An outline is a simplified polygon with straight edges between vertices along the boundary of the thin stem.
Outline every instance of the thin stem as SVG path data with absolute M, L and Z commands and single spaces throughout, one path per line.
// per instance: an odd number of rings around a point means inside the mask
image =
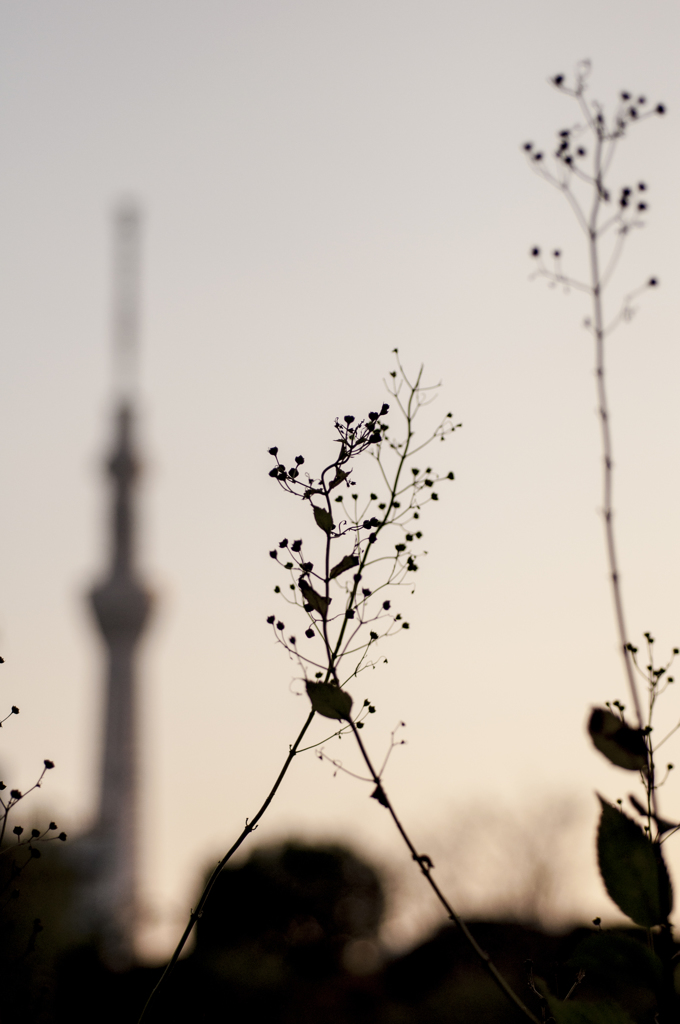
M 634 675 L 632 659 L 628 646 L 628 639 L 620 581 L 618 557 L 613 522 L 613 458 L 610 419 L 605 376 L 604 326 L 602 302 L 602 282 L 600 274 L 597 238 L 597 222 L 603 191 L 601 158 L 602 144 L 601 133 L 598 132 L 595 161 L 596 181 L 589 231 L 589 249 L 596 351 L 596 373 L 599 417 L 601 430 L 603 469 L 603 513 L 605 525 L 606 546 L 620 650 L 622 654 L 630 693 L 632 699 L 639 729 L 644 726 L 640 702 Z
M 419 854 L 396 813 L 374 768 L 356 726 L 350 721 L 353 733 L 372 780 L 378 790 L 381 804 L 387 808 L 401 836 L 424 877 L 448 916 L 461 930 L 465 938 L 475 953 L 481 960 L 495 982 L 506 996 L 510 999 L 526 1018 L 535 1024 L 539 1024 L 538 1019 L 522 1001 L 496 967 L 489 956 L 477 942 L 465 923 L 448 901 L 431 875 L 433 865 L 427 856 Z
M 138 1024 L 143 1021 L 151 1004 L 176 964 L 196 923 L 202 915 L 207 900 L 219 874 L 250 833 L 255 829 L 271 803 L 298 750 L 299 746 L 315 715 L 313 709 L 309 714 L 289 753 L 269 794 L 253 819 L 246 824 L 240 835 L 214 869 L 205 886 L 196 907 L 192 912 L 186 927 L 169 962 L 166 966 L 161 977 L 149 996 L 138 1019 Z

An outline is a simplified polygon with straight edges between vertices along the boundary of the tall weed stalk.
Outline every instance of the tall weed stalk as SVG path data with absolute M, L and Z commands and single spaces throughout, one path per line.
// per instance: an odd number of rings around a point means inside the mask
M 643 824 L 624 813 L 621 800 L 611 803 L 600 796 L 601 812 L 598 834 L 598 864 L 606 890 L 621 911 L 648 933 L 649 946 L 661 960 L 661 981 L 657 992 L 660 1021 L 677 1021 L 680 1006 L 673 982 L 674 948 L 669 917 L 674 897 L 661 846 L 680 827 L 660 817 L 657 794 L 673 767 L 671 763 L 660 780 L 656 762 L 657 750 L 680 724 L 656 746 L 653 739 L 653 718 L 658 699 L 674 678 L 667 673 L 678 649 L 661 665 L 655 662 L 652 634 L 645 633 L 646 658 L 641 663 L 628 631 L 621 582 L 613 506 L 614 457 L 606 372 L 607 342 L 613 332 L 633 317 L 635 300 L 646 290 L 657 288 L 658 280 L 652 276 L 626 297 L 612 315 L 605 307 L 605 296 L 624 249 L 633 232 L 643 226 L 648 212 L 648 185 L 644 182 L 612 184 L 614 159 L 618 146 L 642 122 L 665 113 L 665 105 L 649 103 L 646 97 L 622 91 L 611 115 L 607 116 L 602 105 L 587 96 L 590 61 L 579 63 L 572 85 L 562 74 L 554 77 L 551 84 L 577 107 L 577 122 L 558 131 L 555 145 L 547 154 L 530 142 L 523 146 L 531 168 L 564 196 L 583 234 L 588 256 L 588 274 L 584 281 L 565 272 L 561 250 L 555 248 L 546 260 L 537 246 L 530 253 L 536 265 L 532 278 L 543 278 L 567 291 L 573 289 L 588 295 L 591 310 L 583 323 L 593 338 L 602 465 L 602 508 L 606 552 L 618 641 L 634 722 L 630 725 L 624 717 L 625 705 L 617 699 L 591 711 L 588 730 L 597 749 L 617 767 L 639 774 L 644 799 L 631 795 L 630 802 Z M 551 1011 L 557 1020 L 566 1019 L 565 1011 L 548 995 Z

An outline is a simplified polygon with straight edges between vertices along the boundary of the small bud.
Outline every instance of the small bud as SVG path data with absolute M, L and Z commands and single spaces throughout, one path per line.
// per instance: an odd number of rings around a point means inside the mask
M 269 554 L 271 558 L 275 559 L 279 556 L 277 550 L 270 550 Z
M 386 416 L 389 411 L 389 404 L 385 403 L 384 402 L 381 408 L 380 415 L 381 416 Z
M 302 544 L 302 540 L 295 540 L 291 546 L 291 551 L 296 553 L 300 552 Z
M 352 423 L 355 419 L 356 418 L 352 415 L 344 415 L 344 420 L 348 425 Z
M 315 634 L 313 629 L 310 626 L 305 632 L 305 636 L 308 638 L 313 638 Z
M 38 838 L 41 834 L 39 830 L 35 828 L 31 831 L 32 838 Z
M 284 630 L 285 627 L 283 622 L 279 621 L 276 624 L 276 628 L 280 631 Z
M 295 457 L 295 461 L 297 465 L 301 465 L 305 462 L 304 457 L 299 455 Z
M 272 456 L 276 457 L 278 453 L 278 447 L 273 447 L 268 450 L 268 454 L 272 455 Z
M 650 278 L 648 282 L 648 286 L 653 287 L 657 286 L 659 281 L 655 278 Z
M 23 832 L 24 830 L 22 826 L 18 825 L 14 827 L 13 832 L 15 835 L 20 836 Z
M 54 762 L 48 759 L 44 759 L 44 765 L 47 770 L 53 769 L 55 767 Z
M 65 832 L 61 832 L 57 837 L 60 841 L 64 842 L 67 838 L 67 834 Z
M 275 616 L 272 615 L 266 618 L 268 619 L 266 620 L 268 624 L 274 624 L 275 620 Z
M 49 825 L 49 830 L 53 831 L 57 829 L 58 827 L 56 823 L 52 821 Z
M 557 87 L 561 86 L 564 81 L 564 76 L 561 74 L 557 74 L 552 80 L 554 85 L 558 86 Z
M 284 549 L 288 547 L 288 541 L 289 540 L 285 539 L 280 542 L 279 543 L 279 548 L 284 548 Z
M 531 251 L 531 256 L 535 258 L 539 257 L 540 255 L 540 250 L 538 247 L 534 247 Z
M 31 858 L 36 859 L 40 858 L 41 856 L 41 851 L 31 846 L 30 850 L 30 854 Z
M 10 797 L 11 795 L 12 799 L 17 800 L 21 799 L 22 795 L 21 791 L 17 789 L 12 789 L 10 792 Z
M 665 105 L 661 103 L 657 105 L 655 109 L 658 114 L 662 115 L 666 112 L 666 108 Z
M 375 631 L 371 631 L 369 635 L 371 640 L 374 641 L 378 640 L 378 635 Z
M 382 606 L 385 611 L 389 610 L 391 606 L 391 602 L 389 600 L 385 600 L 387 601 L 384 601 Z
M 13 715 L 17 715 L 20 713 L 20 709 L 16 706 L 13 705 L 11 708 L 11 712 Z

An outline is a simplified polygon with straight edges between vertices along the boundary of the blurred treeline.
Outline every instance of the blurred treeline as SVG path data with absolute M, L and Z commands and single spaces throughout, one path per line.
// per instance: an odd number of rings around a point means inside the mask
M 289 843 L 255 850 L 244 864 L 224 871 L 198 924 L 195 949 L 180 962 L 161 994 L 150 1020 L 168 1021 L 266 1020 L 272 1024 L 417 1024 L 459 1023 L 510 1024 L 523 1018 L 506 1002 L 456 929 L 446 926 L 405 954 L 388 956 L 379 938 L 385 907 L 384 885 L 378 871 L 343 846 Z M 2 855 L 2 934 L 0 942 L 1 1019 L 48 1024 L 52 1022 L 135 1021 L 162 968 L 137 967 L 124 972 L 109 971 L 99 959 L 96 942 L 76 942 L 71 909 L 76 880 L 63 844 L 50 844 L 40 857 L 12 878 L 26 858 L 22 849 Z M 577 928 L 558 936 L 518 922 L 486 920 L 473 923 L 474 934 L 521 996 L 531 1003 L 530 972 L 563 999 L 582 971 L 577 1001 L 610 1000 L 617 1006 L 616 1021 L 654 1022 L 656 969 L 643 931 Z M 542 1016 L 536 996 L 533 1008 Z

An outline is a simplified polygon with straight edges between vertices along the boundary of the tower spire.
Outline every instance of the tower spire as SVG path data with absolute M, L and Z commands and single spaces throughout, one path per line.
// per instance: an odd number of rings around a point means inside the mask
M 91 591 L 90 600 L 105 647 L 106 667 L 99 803 L 94 835 L 97 851 L 92 888 L 91 931 L 98 940 L 103 958 L 113 967 L 126 967 L 134 958 L 134 937 L 137 915 L 137 849 L 138 803 L 136 651 L 151 609 L 151 596 L 141 581 L 136 564 L 135 491 L 139 476 L 134 437 L 134 407 L 138 338 L 139 259 L 139 213 L 133 205 L 128 202 L 116 211 L 114 241 L 114 376 L 116 397 L 113 449 L 107 463 L 111 491 L 109 567 L 102 582 Z
M 138 367 L 140 287 L 140 251 L 141 215 L 138 205 L 129 199 L 120 203 L 114 214 L 114 232 L 113 273 L 114 277 L 112 326 L 113 332 L 114 388 L 119 401 L 133 401 L 136 395 Z

